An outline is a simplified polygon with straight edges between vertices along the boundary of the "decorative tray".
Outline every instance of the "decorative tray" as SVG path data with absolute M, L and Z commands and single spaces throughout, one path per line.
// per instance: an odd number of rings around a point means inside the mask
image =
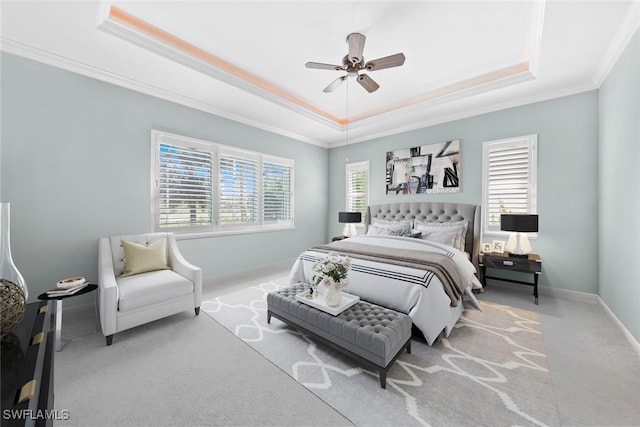
M 349 294 L 341 291 L 341 301 L 339 305 L 332 307 L 326 305 L 322 296 L 318 295 L 314 295 L 312 298 L 308 298 L 310 291 L 308 290 L 296 295 L 296 300 L 298 301 L 335 316 L 359 302 L 360 298 L 358 296 Z

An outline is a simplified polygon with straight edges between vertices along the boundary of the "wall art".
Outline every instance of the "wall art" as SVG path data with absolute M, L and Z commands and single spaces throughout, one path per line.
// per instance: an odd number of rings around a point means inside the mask
M 418 194 L 441 193 L 451 193 L 460 191 L 460 140 L 451 140 L 445 142 L 386 152 L 386 194 Z

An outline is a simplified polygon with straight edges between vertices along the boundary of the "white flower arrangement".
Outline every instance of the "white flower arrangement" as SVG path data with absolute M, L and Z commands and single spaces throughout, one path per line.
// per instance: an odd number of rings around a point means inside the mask
M 332 286 L 338 290 L 348 286 L 348 281 L 347 276 L 351 267 L 351 260 L 349 256 L 342 257 L 334 252 L 330 252 L 326 257 L 318 259 L 314 267 L 314 272 L 316 273 L 313 277 L 314 285 L 322 284 L 328 287 Z

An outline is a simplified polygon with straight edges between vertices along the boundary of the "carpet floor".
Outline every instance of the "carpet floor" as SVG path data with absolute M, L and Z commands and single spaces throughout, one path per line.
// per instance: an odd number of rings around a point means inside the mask
M 355 362 L 326 347 L 276 319 L 266 324 L 266 294 L 284 286 L 281 281 L 270 281 L 205 301 L 201 309 L 357 426 L 401 425 L 494 426 L 525 426 L 558 425 L 559 421 L 538 314 L 524 309 L 483 301 L 483 310 L 467 310 L 448 339 L 440 339 L 432 347 L 414 335 L 411 354 L 403 353 L 388 374 L 386 390 L 380 388 L 377 373 L 360 367 Z
M 194 316 L 193 311 L 187 311 L 116 334 L 112 345 L 107 347 L 102 333 L 93 334 L 72 343 L 55 357 L 55 409 L 68 411 L 69 419 L 56 421 L 55 426 L 249 426 L 352 425 L 349 421 L 267 360 L 206 315 Z

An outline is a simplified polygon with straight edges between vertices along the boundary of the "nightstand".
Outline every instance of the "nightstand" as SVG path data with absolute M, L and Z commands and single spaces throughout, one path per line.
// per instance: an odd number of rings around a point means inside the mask
M 525 257 L 511 256 L 507 253 L 486 253 L 480 255 L 479 264 L 482 274 L 483 284 L 486 288 L 486 283 L 487 279 L 492 279 L 532 286 L 534 287 L 535 304 L 538 305 L 538 280 L 541 270 L 542 262 L 540 256 L 535 254 L 529 254 Z M 488 276 L 486 273 L 487 268 L 514 271 L 520 273 L 533 275 L 533 282 L 524 281 L 498 277 L 492 276 Z

